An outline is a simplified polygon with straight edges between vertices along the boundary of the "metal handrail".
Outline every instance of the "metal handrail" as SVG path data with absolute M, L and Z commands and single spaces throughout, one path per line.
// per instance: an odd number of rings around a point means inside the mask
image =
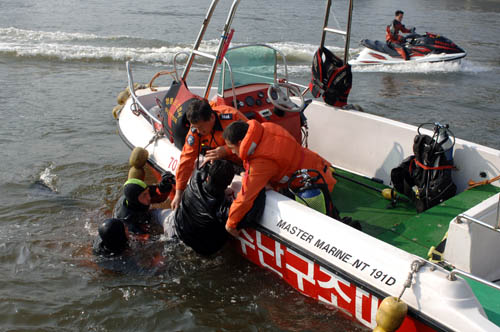
M 458 269 L 454 269 L 449 273 L 448 278 L 451 281 L 455 281 L 457 275 L 465 276 L 466 277 L 475 280 L 495 289 L 500 290 L 500 286 L 486 280 L 464 271 Z
M 213 0 L 206 15 L 194 45 L 193 46 L 193 50 L 198 50 L 211 18 L 219 0 Z M 191 67 L 194 60 L 194 55 L 195 54 L 191 53 L 188 59 L 182 75 L 182 79 L 185 81 L 189 72 Z
M 346 37 L 345 41 L 344 58 L 344 64 L 346 64 L 348 59 L 349 52 L 350 36 L 351 30 L 352 14 L 353 4 L 353 0 L 349 0 L 348 15 L 347 26 L 345 31 L 336 29 L 328 28 L 329 17 L 330 13 L 331 6 L 332 0 L 327 0 L 327 2 L 322 33 L 321 41 L 320 43 L 321 47 L 324 47 L 327 32 L 342 35 Z
M 488 229 L 498 232 L 500 232 L 500 229 L 490 225 L 482 221 L 466 215 L 465 214 L 461 214 L 456 217 L 456 223 L 460 224 L 466 222 L 464 221 L 468 221 L 471 222 Z
M 146 108 L 140 101 L 135 93 L 134 86 L 133 77 L 131 69 L 131 65 L 129 61 L 127 61 L 126 64 L 127 73 L 128 81 L 128 85 L 131 96 L 135 104 L 139 106 L 149 117 L 150 118 L 149 120 L 155 122 L 159 124 L 162 124 L 162 122 L 149 112 Z M 153 123 L 150 124 L 153 126 Z
M 204 99 L 208 99 L 211 87 L 214 79 L 218 64 L 218 59 L 222 57 L 222 52 L 224 45 L 227 40 L 232 23 L 240 0 L 234 0 L 229 13 L 227 17 L 225 25 L 223 31 L 223 33 L 220 39 L 218 49 L 216 53 L 216 57 L 214 60 L 205 89 Z

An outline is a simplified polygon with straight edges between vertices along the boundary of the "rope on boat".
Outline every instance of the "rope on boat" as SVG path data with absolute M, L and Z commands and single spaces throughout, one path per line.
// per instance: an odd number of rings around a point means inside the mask
M 156 140 L 162 136 L 163 136 L 163 131 L 156 131 L 152 138 L 150 139 L 148 143 L 144 148 L 145 149 L 152 143 L 156 141 Z
M 480 186 L 490 184 L 493 182 L 500 180 L 500 175 L 488 180 L 480 181 L 476 182 L 472 180 L 469 180 L 468 185 L 470 186 L 465 190 L 467 190 Z
M 425 263 L 425 262 L 420 260 L 416 260 L 411 263 L 411 270 L 408 275 L 407 279 L 404 284 L 404 286 L 400 294 L 397 299 L 399 301 L 403 295 L 406 289 L 411 287 L 412 283 L 413 277 Z
M 411 263 L 411 271 L 409 272 L 408 277 L 404 284 L 404 286 L 398 298 L 390 296 L 384 299 L 377 310 L 376 317 L 376 326 L 373 330 L 373 332 L 394 332 L 398 330 L 403 322 L 407 314 L 408 308 L 407 304 L 400 300 L 406 289 L 411 287 L 413 278 L 414 276 L 425 263 L 425 261 L 420 260 L 416 260 Z

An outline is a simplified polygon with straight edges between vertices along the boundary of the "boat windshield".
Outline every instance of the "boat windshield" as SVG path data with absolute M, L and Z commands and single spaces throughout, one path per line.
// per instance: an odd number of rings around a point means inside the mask
M 263 83 L 270 84 L 274 83 L 276 77 L 277 59 L 277 51 L 274 49 L 265 45 L 251 45 L 249 46 L 235 47 L 227 51 L 225 57 L 229 63 L 229 67 L 225 61 L 224 63 L 219 81 L 218 92 L 221 96 L 225 90 L 232 89 L 231 72 L 234 82 L 234 88 L 247 85 Z

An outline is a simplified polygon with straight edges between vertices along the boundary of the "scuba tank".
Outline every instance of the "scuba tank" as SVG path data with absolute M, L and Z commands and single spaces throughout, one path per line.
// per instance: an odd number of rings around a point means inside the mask
M 288 189 L 293 195 L 296 201 L 305 205 L 319 212 L 333 217 L 333 210 L 334 208 L 327 188 L 325 193 L 326 182 L 320 172 L 313 169 L 300 169 L 293 173 L 288 182 Z M 317 182 L 321 179 L 322 183 Z M 297 187 L 297 179 L 299 185 Z
M 407 158 L 397 167 L 391 170 L 391 180 L 396 190 L 410 198 L 414 203 L 418 213 L 422 212 L 452 197 L 456 194 L 456 186 L 453 181 L 451 172 L 454 168 L 453 155 L 453 148 L 455 144 L 455 137 L 449 128 L 449 125 L 444 125 L 437 122 L 421 124 L 418 128 L 417 133 L 414 139 L 413 149 L 414 155 Z M 421 133 L 421 128 L 427 125 L 433 125 L 433 132 L 432 136 L 426 135 Z
M 347 216 L 341 218 L 339 211 L 334 205 L 329 192 L 328 187 L 322 175 L 319 171 L 312 169 L 301 169 L 294 172 L 288 181 L 288 191 L 292 194 L 296 201 L 305 205 L 315 210 L 339 221 L 358 230 L 362 230 L 362 227 L 359 221 Z

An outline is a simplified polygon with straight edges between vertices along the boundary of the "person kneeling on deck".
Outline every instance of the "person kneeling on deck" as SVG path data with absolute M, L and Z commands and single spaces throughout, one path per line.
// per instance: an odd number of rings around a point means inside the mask
M 228 147 L 243 160 L 245 171 L 242 188 L 235 200 L 231 206 L 226 224 L 226 230 L 234 236 L 239 234 L 237 227 L 242 218 L 250 209 L 255 199 L 259 193 L 268 183 L 276 189 L 283 188 L 294 172 L 300 169 L 314 169 L 319 171 L 325 180 L 329 192 L 331 192 L 336 182 L 330 170 L 331 164 L 316 153 L 301 146 L 287 130 L 276 124 L 270 122 L 262 123 L 253 120 L 247 122 L 237 121 L 228 126 L 224 131 L 223 137 Z
M 226 105 L 218 106 L 211 105 L 206 99 L 194 100 L 189 106 L 186 115 L 191 127 L 184 144 L 181 154 L 180 161 L 176 174 L 176 193 L 171 205 L 174 210 L 179 206 L 183 192 L 186 187 L 195 167 L 195 161 L 201 153 L 205 155 L 205 162 L 220 159 L 226 159 L 241 165 L 241 160 L 226 147 L 222 134 L 223 130 L 231 123 L 238 120 L 247 121 L 247 118 L 240 112 L 234 108 Z
M 162 177 L 161 183 L 154 185 L 147 185 L 142 180 L 134 178 L 129 179 L 124 183 L 123 195 L 114 207 L 113 217 L 124 220 L 125 225 L 130 233 L 137 235 L 143 235 L 147 237 L 150 235 L 158 235 L 164 233 L 161 224 L 161 217 L 162 209 L 150 209 L 151 203 L 159 203 L 163 202 L 167 199 L 170 192 L 175 184 L 175 179 L 172 173 L 166 172 Z

